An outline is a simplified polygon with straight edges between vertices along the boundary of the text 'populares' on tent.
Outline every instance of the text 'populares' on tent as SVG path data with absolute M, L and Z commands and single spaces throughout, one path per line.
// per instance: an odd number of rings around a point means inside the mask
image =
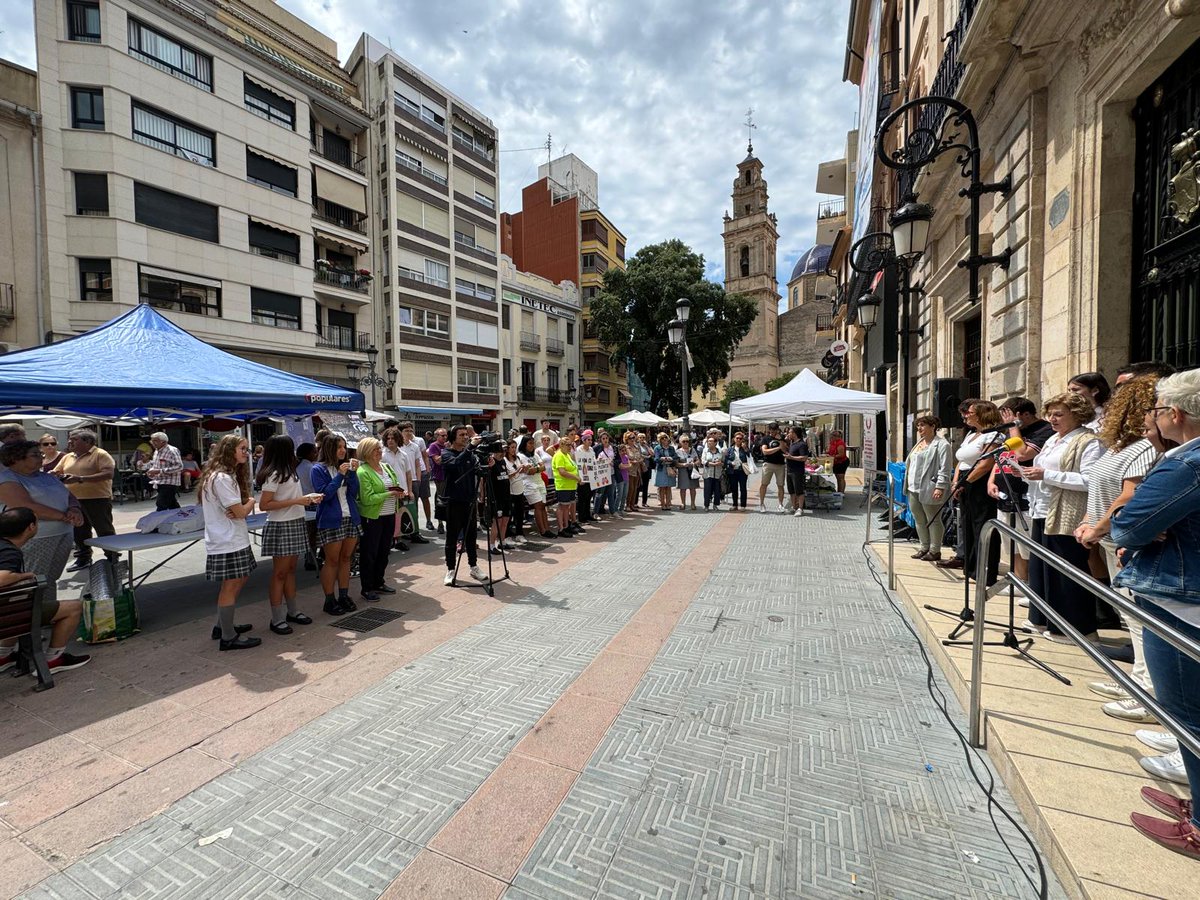
M 131 418 L 148 420 L 198 416 L 237 418 L 300 415 L 322 410 L 361 411 L 366 408 L 362 393 L 289 373 L 227 353 L 189 334 L 144 303 L 89 332 L 60 342 L 0 356 L 0 412 L 39 414 L 56 413 L 99 419 Z
M 777 418 L 789 418 L 830 414 L 871 414 L 886 411 L 887 398 L 882 395 L 836 387 L 826 382 L 809 369 L 804 369 L 785 385 L 775 390 L 730 403 L 730 413 L 748 420 L 762 422 Z

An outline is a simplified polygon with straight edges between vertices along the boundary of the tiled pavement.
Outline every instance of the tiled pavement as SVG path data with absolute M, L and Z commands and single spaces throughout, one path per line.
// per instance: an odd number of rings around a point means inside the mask
M 505 896 L 541 900 L 562 897 L 964 897 L 1033 896 L 991 828 L 982 796 L 965 774 L 962 750 L 925 693 L 925 670 L 913 643 L 868 577 L 857 547 L 860 517 L 795 519 L 743 515 L 728 547 L 715 548 L 711 572 L 581 771 L 555 767 L 565 797 L 533 844 Z M 553 708 L 646 601 L 682 577 L 677 569 L 728 517 L 669 515 L 646 524 L 335 708 L 28 892 L 27 897 L 379 897 L 400 872 L 420 868 L 495 774 L 521 756 L 512 749 Z M 443 897 L 479 895 L 441 885 Z

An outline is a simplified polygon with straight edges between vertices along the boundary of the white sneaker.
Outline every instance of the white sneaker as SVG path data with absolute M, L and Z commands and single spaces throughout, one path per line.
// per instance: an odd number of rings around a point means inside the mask
M 1094 693 L 1112 700 L 1125 700 L 1130 698 L 1131 696 L 1122 686 L 1114 682 L 1092 682 L 1087 687 Z
M 469 574 L 476 580 L 485 583 L 489 581 L 488 577 L 478 565 L 470 567 Z
M 516 545 L 521 546 L 527 544 L 527 540 L 522 536 L 517 536 L 512 539 Z
M 1029 608 L 1030 602 L 1028 598 L 1023 596 L 1016 600 L 1016 605 L 1022 607 Z
M 1154 777 L 1184 785 L 1189 783 L 1187 774 L 1184 768 L 1180 750 L 1162 756 L 1141 758 L 1139 762 L 1143 769 Z
M 455 579 L 455 574 L 453 570 L 448 570 L 443 580 L 443 584 L 447 586 L 453 586 Z
M 501 543 L 502 547 L 507 550 L 515 549 L 517 545 L 510 540 L 506 540 Z
M 804 509 L 799 509 L 792 513 L 793 517 L 803 517 L 804 513 Z
M 767 507 L 764 504 L 759 506 L 758 511 L 760 513 L 766 514 L 768 511 Z
M 783 514 L 787 514 L 791 511 L 782 505 L 780 505 L 777 510 L 777 513 Z
M 1157 718 L 1150 712 L 1137 699 L 1131 698 L 1130 699 L 1118 700 L 1103 704 L 1102 708 L 1105 714 L 1122 720 L 1135 722 L 1157 724 Z
M 1161 732 L 1144 729 L 1138 729 L 1135 733 L 1135 737 L 1144 744 L 1162 753 L 1173 754 L 1179 751 L 1178 739 L 1169 732 Z

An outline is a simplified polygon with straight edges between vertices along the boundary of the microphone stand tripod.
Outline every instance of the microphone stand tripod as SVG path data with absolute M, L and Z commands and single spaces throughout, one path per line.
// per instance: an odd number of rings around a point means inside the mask
M 1008 618 L 1005 624 L 985 619 L 978 623 L 962 621 L 947 638 L 942 640 L 943 646 L 973 646 L 973 641 L 956 639 L 959 631 L 973 624 L 990 625 L 1004 629 L 1004 635 L 1000 641 L 982 641 L 982 647 L 1004 647 L 1014 651 L 1027 662 L 1066 685 L 1071 685 L 1072 681 L 1029 653 L 1034 641 L 1032 637 L 1018 638 L 1016 634 L 1015 615 L 1015 585 L 1012 579 L 1006 576 L 987 589 L 987 598 L 995 596 L 1007 586 L 1008 594 Z M 1022 508 L 1022 497 L 1015 492 L 1009 475 L 997 460 L 997 471 L 1003 483 L 1004 491 L 1013 504 L 1014 524 L 1019 523 L 1021 530 L 1028 534 L 1030 530 Z M 1010 540 L 1009 555 L 1009 573 L 1015 570 L 1016 541 Z M 981 545 L 977 550 L 977 554 L 987 552 Z M 969 575 L 966 581 L 969 586 Z

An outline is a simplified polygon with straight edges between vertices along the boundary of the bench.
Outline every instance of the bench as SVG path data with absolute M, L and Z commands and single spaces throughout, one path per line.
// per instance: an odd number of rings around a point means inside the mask
M 31 666 L 36 672 L 38 680 L 35 690 L 40 691 L 54 687 L 54 682 L 47 665 L 42 646 L 42 627 L 41 614 L 42 603 L 47 586 L 45 579 L 40 576 L 34 580 L 0 590 L 0 640 L 18 639 L 16 675 L 30 674 Z

